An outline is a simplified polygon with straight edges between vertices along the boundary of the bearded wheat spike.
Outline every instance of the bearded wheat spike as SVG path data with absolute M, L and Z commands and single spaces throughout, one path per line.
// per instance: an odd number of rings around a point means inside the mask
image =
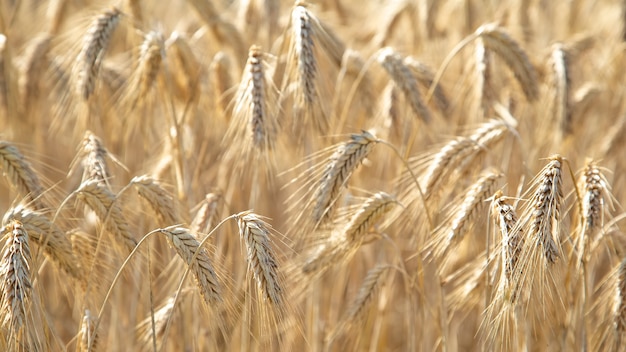
M 72 173 L 78 164 L 79 160 L 82 165 L 83 169 L 82 183 L 89 180 L 94 180 L 110 189 L 109 181 L 110 175 L 107 163 L 107 158 L 112 158 L 105 147 L 101 139 L 90 131 L 86 131 L 78 152 L 70 167 L 70 173 Z
M 330 236 L 319 245 L 308 255 L 303 267 L 303 273 L 319 275 L 332 265 L 339 262 L 348 262 L 364 242 L 368 241 L 367 231 L 391 211 L 397 202 L 394 197 L 384 192 L 379 192 L 365 200 L 363 204 L 359 206 L 354 214 L 349 217 L 345 225 L 332 230 Z
M 83 42 L 82 48 L 78 56 L 75 71 L 76 84 L 77 94 L 86 101 L 94 91 L 96 81 L 103 56 L 108 46 L 111 37 L 119 22 L 122 15 L 121 11 L 115 7 L 107 10 L 94 19 Z
M 25 110 L 32 104 L 36 103 L 40 96 L 40 80 L 47 66 L 48 54 L 50 50 L 51 37 L 50 34 L 40 34 L 32 39 L 25 50 L 24 57 L 19 76 L 18 86 L 21 103 Z
M 330 158 L 330 162 L 327 164 L 314 196 L 315 202 L 313 213 L 313 220 L 316 226 L 323 224 L 331 218 L 337 200 L 341 191 L 356 168 L 367 156 L 378 141 L 374 135 L 369 132 L 365 131 L 360 134 L 352 134 L 350 140 L 344 143 L 339 145 L 333 154 Z
M 492 213 L 496 224 L 500 230 L 502 247 L 501 257 L 502 259 L 502 268 L 507 288 L 511 285 L 520 256 L 524 241 L 521 230 L 516 227 L 518 219 L 514 207 L 507 203 L 502 191 L 498 190 L 494 196 L 492 205 L 493 209 Z
M 154 331 L 152 328 L 152 316 L 149 316 L 138 324 L 136 329 L 138 336 L 138 340 L 141 341 L 142 345 L 146 351 L 151 350 L 153 338 L 156 338 L 157 342 L 162 340 L 162 338 L 166 330 L 167 323 L 173 313 L 175 300 L 171 297 L 158 309 L 154 313 Z
M 151 177 L 146 175 L 138 176 L 133 178 L 130 183 L 136 190 L 140 197 L 147 201 L 156 213 L 161 223 L 165 226 L 170 226 L 180 222 L 177 210 L 175 206 L 175 201 L 173 196 L 162 187 L 160 183 Z
M 579 235 L 577 249 L 579 258 L 579 263 L 588 260 L 589 243 L 603 225 L 602 220 L 605 209 L 605 203 L 610 189 L 607 181 L 595 162 L 588 160 L 585 168 L 579 182 L 579 187 L 582 191 L 582 202 L 581 206 L 582 214 L 582 218 L 581 231 Z
M 410 69 L 412 73 L 424 89 L 429 89 L 434 82 L 436 74 L 430 67 L 410 56 L 404 57 L 403 63 Z M 449 110 L 450 106 L 449 100 L 441 85 L 437 84 L 434 89 L 433 97 L 438 108 L 445 113 Z
M 76 191 L 78 198 L 82 200 L 85 204 L 95 212 L 99 219 L 103 222 L 106 229 L 112 233 L 121 244 L 122 248 L 129 253 L 136 247 L 137 241 L 133 238 L 129 225 L 125 219 L 121 207 L 115 201 L 116 197 L 111 191 L 98 183 L 100 182 L 94 180 L 90 180 L 82 183 Z
M 463 193 L 465 195 L 460 203 L 452 208 L 447 219 L 443 222 L 434 230 L 432 238 L 426 246 L 428 255 L 433 255 L 436 260 L 442 259 L 454 245 L 458 244 L 469 230 L 476 223 L 475 218 L 480 214 L 485 206 L 485 202 L 489 196 L 493 195 L 497 181 L 503 176 L 501 173 L 493 172 L 487 172 Z
M 10 330 L 17 335 L 21 329 L 26 323 L 32 288 L 30 276 L 31 253 L 30 251 L 28 235 L 22 224 L 16 220 L 12 220 L 5 228 L 5 239 L 4 250 L 0 264 L 0 284 L 2 316 L 2 326 Z
M 148 94 L 151 89 L 156 83 L 165 55 L 164 40 L 163 34 L 158 31 L 151 31 L 146 34 L 143 42 L 140 48 L 138 71 L 140 73 L 138 90 L 137 95 L 138 99 L 140 100 Z
M 559 228 L 560 220 L 560 208 L 563 195 L 561 187 L 562 179 L 561 171 L 563 159 L 560 155 L 555 155 L 550 158 L 550 162 L 545 166 L 540 175 L 539 184 L 532 198 L 532 209 L 531 226 L 529 232 L 529 236 L 535 236 L 537 243 L 542 246 L 546 260 L 550 263 L 555 263 L 560 254 Z
M 523 49 L 501 28 L 495 24 L 486 24 L 477 29 L 476 34 L 480 36 L 483 40 L 486 48 L 496 53 L 507 65 L 512 71 L 515 77 L 519 83 L 528 101 L 533 101 L 537 99 L 539 94 L 537 75 L 534 68 Z
M 9 180 L 14 188 L 23 193 L 27 198 L 29 202 L 32 202 L 36 209 L 40 209 L 45 207 L 40 198 L 43 193 L 43 188 L 37 175 L 32 168 L 30 164 L 15 146 L 9 142 L 5 141 L 0 141 L 0 162 L 6 176 Z
M 476 47 L 474 52 L 476 72 L 476 78 L 474 86 L 480 106 L 481 116 L 486 117 L 489 110 L 490 88 L 490 68 L 491 60 L 489 52 L 486 49 L 483 39 L 480 36 L 476 41 Z
M 191 232 L 196 234 L 203 233 L 207 233 L 219 222 L 219 208 L 223 200 L 221 193 L 208 193 L 205 197 L 200 208 L 196 214 L 190 226 Z
M 279 272 L 278 263 L 271 245 L 270 232 L 271 227 L 254 213 L 250 212 L 243 212 L 236 215 L 238 222 L 239 232 L 241 238 L 245 244 L 247 253 L 246 260 L 249 268 L 253 273 L 258 286 L 265 299 L 272 303 L 277 308 L 282 308 L 284 304 L 284 292 Z
M 170 244 L 190 268 L 204 301 L 209 305 L 213 305 L 222 301 L 221 289 L 218 278 L 210 259 L 208 251 L 204 248 L 199 247 L 200 243 L 193 234 L 190 233 L 189 229 L 181 227 L 161 229 L 160 232 L 166 236 Z M 190 261 L 199 249 L 200 251 L 193 263 Z
M 407 99 L 410 103 L 411 108 L 417 116 L 427 123 L 431 121 L 431 115 L 423 101 L 418 86 L 418 81 L 404 62 L 400 54 L 396 52 L 390 47 L 387 47 L 380 50 L 377 57 L 378 60 L 381 65 L 386 71 L 390 77 L 398 86 L 402 91 Z
M 29 239 L 37 243 L 38 245 L 43 246 L 44 254 L 63 270 L 74 278 L 79 278 L 81 277 L 72 248 L 72 244 L 58 226 L 51 222 L 45 214 L 41 212 L 32 210 L 22 205 L 19 205 L 9 210 L 4 216 L 3 223 L 6 227 L 15 220 L 20 222 L 29 235 Z

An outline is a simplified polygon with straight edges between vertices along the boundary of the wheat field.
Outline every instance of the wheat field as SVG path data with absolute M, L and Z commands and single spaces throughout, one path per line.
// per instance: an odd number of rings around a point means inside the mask
M 626 237 L 623 232 L 626 162 L 626 0 L 544 0 L 370 0 L 171 0 L 9 0 L 0 2 L 0 169 L 1 254 L 0 263 L 0 351 L 626 351 Z

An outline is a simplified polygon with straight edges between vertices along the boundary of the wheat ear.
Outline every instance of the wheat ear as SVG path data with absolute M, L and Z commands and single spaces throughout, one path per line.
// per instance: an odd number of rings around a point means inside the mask
M 275 253 L 271 245 L 270 232 L 271 227 L 257 215 L 251 212 L 241 212 L 236 217 L 238 222 L 239 232 L 241 238 L 245 244 L 247 253 L 246 260 L 249 268 L 252 272 L 259 288 L 264 298 L 270 302 L 276 308 L 280 309 L 285 305 L 283 286 Z
M 25 195 L 29 202 L 33 202 L 33 204 L 37 209 L 45 207 L 40 197 L 43 195 L 43 188 L 37 175 L 25 158 L 15 146 L 9 142 L 5 141 L 0 141 L 0 162 L 6 176 L 9 180 L 14 188 Z
M 29 108 L 31 104 L 35 104 L 40 96 L 40 90 L 39 86 L 41 77 L 42 77 L 47 66 L 48 54 L 50 50 L 51 36 L 48 34 L 42 34 L 33 38 L 29 43 L 24 54 L 24 61 L 21 67 L 18 83 L 20 99 L 25 111 Z
M 581 220 L 582 222 L 577 247 L 579 263 L 587 261 L 590 242 L 603 225 L 603 217 L 610 190 L 608 182 L 595 162 L 588 160 L 585 168 L 580 178 L 579 185 L 582 195 L 581 203 L 582 216 Z
M 98 181 L 90 180 L 81 184 L 79 188 L 75 191 L 80 199 L 95 212 L 98 217 L 103 223 L 106 229 L 112 233 L 118 241 L 114 242 L 122 245 L 123 250 L 129 253 L 136 247 L 137 241 L 133 238 L 129 225 L 125 219 L 121 207 L 115 202 L 116 198 L 114 194 L 104 186 L 100 185 Z
M 187 228 L 179 227 L 171 228 L 160 229 L 159 231 L 166 236 L 170 244 L 189 267 L 194 276 L 196 283 L 205 302 L 210 305 L 214 305 L 223 300 L 221 289 L 218 278 L 210 259 L 208 251 L 204 248 L 200 248 L 200 243 L 192 233 Z M 195 259 L 193 263 L 191 261 L 195 254 Z
M 613 317 L 613 326 L 616 339 L 615 346 L 621 346 L 622 342 L 626 339 L 626 257 L 620 264 L 617 274 L 617 281 Z
M 552 118 L 556 119 L 560 125 L 561 129 L 561 133 L 563 136 L 571 134 L 572 130 L 570 92 L 570 79 L 568 54 L 562 44 L 554 45 L 551 53 L 552 81 L 552 85 L 550 91 L 552 95 Z
M 75 278 L 81 278 L 72 248 L 72 244 L 59 227 L 50 221 L 46 215 L 39 211 L 34 211 L 26 207 L 19 205 L 9 210 L 4 216 L 3 223 L 6 226 L 15 220 L 20 222 L 29 235 L 29 239 L 42 246 L 45 254 L 49 258 L 64 271 Z
M 428 123 L 431 119 L 431 115 L 423 101 L 418 86 L 418 82 L 414 75 L 404 62 L 402 56 L 389 47 L 387 47 L 380 50 L 377 56 L 377 59 L 381 65 L 386 71 L 390 77 L 402 91 L 409 102 L 412 110 L 418 116 L 424 121 Z
M 477 29 L 476 34 L 482 38 L 487 49 L 492 51 L 506 63 L 513 73 L 520 85 L 526 97 L 530 101 L 537 100 L 539 93 L 537 75 L 533 66 L 525 52 L 516 41 L 511 38 L 503 29 L 494 24 L 486 24 Z
M 141 102 L 151 89 L 156 83 L 165 56 L 164 39 L 163 34 L 159 31 L 150 31 L 145 36 L 140 48 L 139 62 L 138 67 L 139 76 L 137 96 L 138 101 Z
M 219 193 L 208 193 L 205 197 L 190 226 L 191 232 L 196 234 L 203 233 L 208 233 L 219 221 L 219 208 L 222 203 L 223 199 L 222 195 Z
M 181 222 L 180 221 L 176 207 L 174 197 L 162 187 L 160 183 L 149 176 L 144 175 L 142 176 L 138 176 L 133 178 L 130 183 L 136 190 L 140 197 L 147 201 L 156 213 L 163 226 L 170 226 Z
M 98 347 L 98 336 L 95 330 L 96 323 L 96 318 L 91 313 L 89 309 L 85 309 L 81 325 L 80 334 L 80 352 L 93 352 L 97 351 Z
M 77 94 L 86 101 L 94 91 L 96 81 L 103 56 L 108 46 L 110 39 L 120 20 L 122 14 L 120 10 L 114 7 L 105 11 L 94 19 L 83 41 L 82 48 L 78 56 L 75 69 L 76 85 Z
M 6 232 L 3 234 L 5 239 L 3 255 L 0 264 L 0 290 L 2 297 L 1 303 L 2 313 L 2 326 L 8 329 L 17 336 L 20 330 L 26 323 L 32 288 L 30 275 L 31 255 L 28 235 L 22 224 L 16 220 L 12 220 L 5 228 Z
M 368 155 L 378 141 L 374 135 L 369 132 L 365 131 L 360 134 L 352 134 L 350 140 L 338 146 L 326 166 L 313 198 L 315 203 L 312 216 L 314 222 L 317 226 L 323 224 L 330 219 L 341 191 L 356 168 Z

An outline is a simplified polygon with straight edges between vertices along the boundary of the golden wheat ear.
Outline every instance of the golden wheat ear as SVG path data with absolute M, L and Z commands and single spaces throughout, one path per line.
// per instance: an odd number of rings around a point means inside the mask
M 2 258 L 0 262 L 0 292 L 2 296 L 1 306 L 2 310 L 0 314 L 2 321 L 2 326 L 17 338 L 20 334 L 20 330 L 25 326 L 29 312 L 32 287 L 30 273 L 32 261 L 28 234 L 20 221 L 12 220 L 3 229 L 4 242 Z
M 106 51 L 111 37 L 120 22 L 122 15 L 121 11 L 114 7 L 105 11 L 94 19 L 84 38 L 81 50 L 75 64 L 73 74 L 76 92 L 81 99 L 87 100 L 93 93 L 103 57 Z

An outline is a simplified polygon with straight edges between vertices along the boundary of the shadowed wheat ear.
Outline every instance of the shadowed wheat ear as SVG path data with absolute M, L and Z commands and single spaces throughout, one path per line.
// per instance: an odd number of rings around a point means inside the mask
M 98 181 L 91 180 L 83 182 L 75 192 L 80 200 L 82 201 L 90 208 L 94 211 L 107 230 L 113 234 L 115 239 L 114 243 L 120 246 L 125 252 L 130 253 L 135 247 L 137 243 L 130 230 L 130 227 L 123 215 L 123 211 L 117 202 L 114 194 L 104 186 L 100 185 Z
M 79 343 L 80 341 L 79 351 L 84 352 L 93 352 L 98 350 L 98 337 L 95 330 L 95 325 L 96 318 L 91 313 L 89 309 L 85 309 L 81 325 Z
M 192 233 L 186 228 L 180 227 L 160 229 L 159 231 L 166 236 L 170 244 L 190 268 L 204 301 L 209 305 L 213 305 L 223 300 L 221 289 L 218 278 L 210 259 L 208 251 L 204 248 L 200 248 L 200 243 Z M 195 261 L 191 261 L 195 255 Z
M 364 201 L 361 205 L 353 209 L 351 208 L 346 211 L 346 216 L 347 220 L 338 220 L 339 224 L 344 221 L 345 225 L 336 226 L 331 232 L 330 236 L 322 240 L 322 242 L 310 252 L 305 255 L 305 260 L 301 270 L 307 274 L 320 275 L 326 271 L 329 267 L 337 263 L 344 262 L 348 262 L 360 247 L 364 243 L 371 239 L 367 236 L 369 230 L 376 224 L 398 204 L 394 197 L 384 192 L 378 192 Z
M 136 329 L 138 337 L 137 339 L 141 342 L 142 349 L 146 351 L 152 350 L 153 345 L 153 341 L 161 341 L 163 336 L 166 331 L 167 324 L 174 310 L 174 297 L 170 297 L 158 310 L 154 311 L 154 316 L 149 316 L 143 320 L 137 325 Z M 152 325 L 154 318 L 154 330 Z
M 40 198 L 43 193 L 43 188 L 37 175 L 25 158 L 15 146 L 9 142 L 5 141 L 0 141 L 0 163 L 5 175 L 9 180 L 12 186 L 27 197 L 28 201 L 33 203 L 33 206 L 37 209 L 44 208 L 45 206 Z
M 105 11 L 94 19 L 84 38 L 81 51 L 78 56 L 74 69 L 74 74 L 77 94 L 82 98 L 87 100 L 93 92 L 101 63 L 108 46 L 111 37 L 119 22 L 122 15 L 121 11 L 114 7 Z
M 493 194 L 498 181 L 503 175 L 501 172 L 487 172 L 465 191 L 462 200 L 450 209 L 449 214 L 446 218 L 434 231 L 432 237 L 426 245 L 425 249 L 428 256 L 432 256 L 437 261 L 443 260 L 447 253 L 464 238 L 465 234 L 471 229 L 476 222 L 476 218 L 481 214 L 486 206 L 487 199 Z
M 350 177 L 359 164 L 364 160 L 371 151 L 378 140 L 374 135 L 364 130 L 361 134 L 352 134 L 349 141 L 340 144 L 330 158 L 325 168 L 312 199 L 314 203 L 312 218 L 316 227 L 324 224 L 331 219 L 337 201 L 344 186 L 346 186 Z
M 281 309 L 285 306 L 282 278 L 280 276 L 278 264 L 271 242 L 270 236 L 271 226 L 264 221 L 257 215 L 249 211 L 236 214 L 240 236 L 245 245 L 247 254 L 246 259 L 249 268 L 252 272 L 263 297 L 272 304 L 274 308 Z
M 1 305 L 2 311 L 2 326 L 18 336 L 20 329 L 25 325 L 30 304 L 30 300 L 32 288 L 30 274 L 31 256 L 28 235 L 22 224 L 16 220 L 12 220 L 5 228 L 3 235 L 5 240 L 3 253 L 0 265 L 0 289 L 2 297 Z
M 431 121 L 431 115 L 423 101 L 418 86 L 418 82 L 411 70 L 404 62 L 402 56 L 389 47 L 387 47 L 380 50 L 377 55 L 377 60 L 386 71 L 389 76 L 402 91 L 409 102 L 414 113 L 427 123 Z
M 19 221 L 27 232 L 30 240 L 43 247 L 44 254 L 64 271 L 73 277 L 79 279 L 81 276 L 79 272 L 75 256 L 74 256 L 71 243 L 62 230 L 48 219 L 44 213 L 32 210 L 22 205 L 19 205 L 6 212 L 3 219 L 4 226 L 8 226 L 14 221 Z

